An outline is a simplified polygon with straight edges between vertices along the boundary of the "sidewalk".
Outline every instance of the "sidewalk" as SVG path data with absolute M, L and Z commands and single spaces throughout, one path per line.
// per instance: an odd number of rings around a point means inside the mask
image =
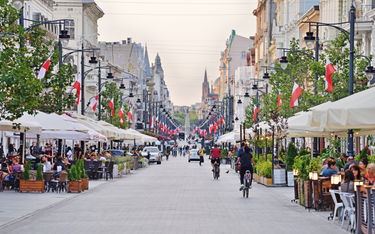
M 78 193 L 70 193 L 62 192 L 64 193 L 48 192 L 50 193 L 26 192 L 20 193 L 13 190 L 5 190 L 0 193 L 0 201 L 1 199 L 0 212 L 1 216 L 0 223 L 0 228 L 10 225 L 21 220 L 32 216 L 40 212 L 60 204 L 75 197 L 80 196 L 84 194 L 94 192 L 98 188 L 106 185 L 112 182 L 111 180 L 93 180 L 95 181 L 89 180 L 89 189 L 84 192 Z

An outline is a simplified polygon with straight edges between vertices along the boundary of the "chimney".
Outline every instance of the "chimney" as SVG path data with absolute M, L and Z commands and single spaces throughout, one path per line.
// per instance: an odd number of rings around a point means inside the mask
M 132 38 L 127 38 L 127 43 L 130 44 L 132 43 Z

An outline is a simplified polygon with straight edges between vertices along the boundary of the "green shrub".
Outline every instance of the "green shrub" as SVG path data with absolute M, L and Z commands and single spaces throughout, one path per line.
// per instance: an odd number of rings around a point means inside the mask
M 298 178 L 303 180 L 307 180 L 309 179 L 308 170 L 307 171 L 309 164 L 310 166 L 310 155 L 301 155 L 303 156 L 298 156 L 294 158 L 294 162 L 293 167 L 294 168 L 299 170 Z
M 23 175 L 23 179 L 26 180 L 30 180 L 30 175 L 31 165 L 31 161 L 27 161 L 25 165 L 24 166 L 24 170 L 22 174 Z
M 76 165 L 77 179 L 78 180 L 82 179 L 81 178 L 81 160 L 77 160 Z
M 363 159 L 366 158 L 367 158 L 368 154 L 367 153 L 367 147 L 365 147 L 361 152 L 359 155 L 358 161 L 359 160 L 358 162 Z
M 327 153 L 327 149 L 326 148 L 322 148 L 324 149 L 321 149 L 321 154 L 324 154 L 322 153 L 326 154 Z
M 221 149 L 221 158 L 224 159 L 228 157 L 228 150 L 226 149 Z
M 299 151 L 298 155 L 300 155 L 298 156 L 309 154 L 308 150 L 307 150 L 303 148 Z
M 42 165 L 40 162 L 37 168 L 36 175 L 36 181 L 42 181 L 44 180 L 42 170 Z
M 263 176 L 267 178 L 272 178 L 272 162 L 268 161 L 266 162 L 264 162 L 263 165 L 262 169 L 263 171 Z
M 297 149 L 293 143 L 294 142 L 290 142 L 288 146 L 286 160 L 286 170 L 288 171 L 292 171 L 293 167 L 293 165 L 295 162 L 295 157 L 298 155 L 297 150 Z
M 78 179 L 77 174 L 76 165 L 72 165 L 70 171 L 68 171 L 68 180 L 71 181 L 76 181 L 78 180 L 77 177 Z
M 205 154 L 210 154 L 210 149 L 208 145 L 206 145 L 204 150 Z

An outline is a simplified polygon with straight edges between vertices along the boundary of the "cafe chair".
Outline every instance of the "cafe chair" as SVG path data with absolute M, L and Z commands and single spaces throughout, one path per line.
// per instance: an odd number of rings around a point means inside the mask
M 340 197 L 343 202 L 344 206 L 344 210 L 342 214 L 342 218 L 341 227 L 342 229 L 343 225 L 346 215 L 348 218 L 348 222 L 347 231 L 348 229 L 350 224 L 354 222 L 351 222 L 351 216 L 353 216 L 354 214 L 354 220 L 355 218 L 354 211 L 355 212 L 354 208 L 352 204 L 350 204 L 348 197 L 349 196 L 352 194 L 348 193 L 339 193 Z
M 341 214 L 343 210 L 344 206 L 342 202 L 338 202 L 336 196 L 336 194 L 339 194 L 339 190 L 330 190 L 329 192 L 331 193 L 332 199 L 334 203 L 334 211 L 332 219 L 332 224 L 334 224 L 336 217 L 337 214 L 338 216 L 339 222 L 342 215 Z
M 44 174 L 43 172 L 43 177 L 45 184 L 45 191 L 49 192 L 52 187 L 53 187 L 54 183 L 55 182 L 52 182 L 54 174 L 54 173 L 49 172 L 45 172 Z
M 66 193 L 67 191 L 67 177 L 68 173 L 66 172 L 62 172 L 61 171 L 60 176 L 57 182 L 57 187 L 56 192 L 60 192 L 65 190 Z

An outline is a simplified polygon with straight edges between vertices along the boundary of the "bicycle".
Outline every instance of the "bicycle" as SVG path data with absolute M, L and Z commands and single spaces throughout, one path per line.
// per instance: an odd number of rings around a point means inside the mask
M 244 177 L 244 182 L 243 180 L 244 187 L 242 191 L 243 191 L 243 197 L 249 198 L 248 197 L 249 193 L 250 185 L 252 179 L 252 175 L 250 171 L 248 170 L 246 170 Z
M 219 177 L 219 166 L 217 162 L 215 161 L 214 165 L 213 176 L 214 179 L 218 179 Z

